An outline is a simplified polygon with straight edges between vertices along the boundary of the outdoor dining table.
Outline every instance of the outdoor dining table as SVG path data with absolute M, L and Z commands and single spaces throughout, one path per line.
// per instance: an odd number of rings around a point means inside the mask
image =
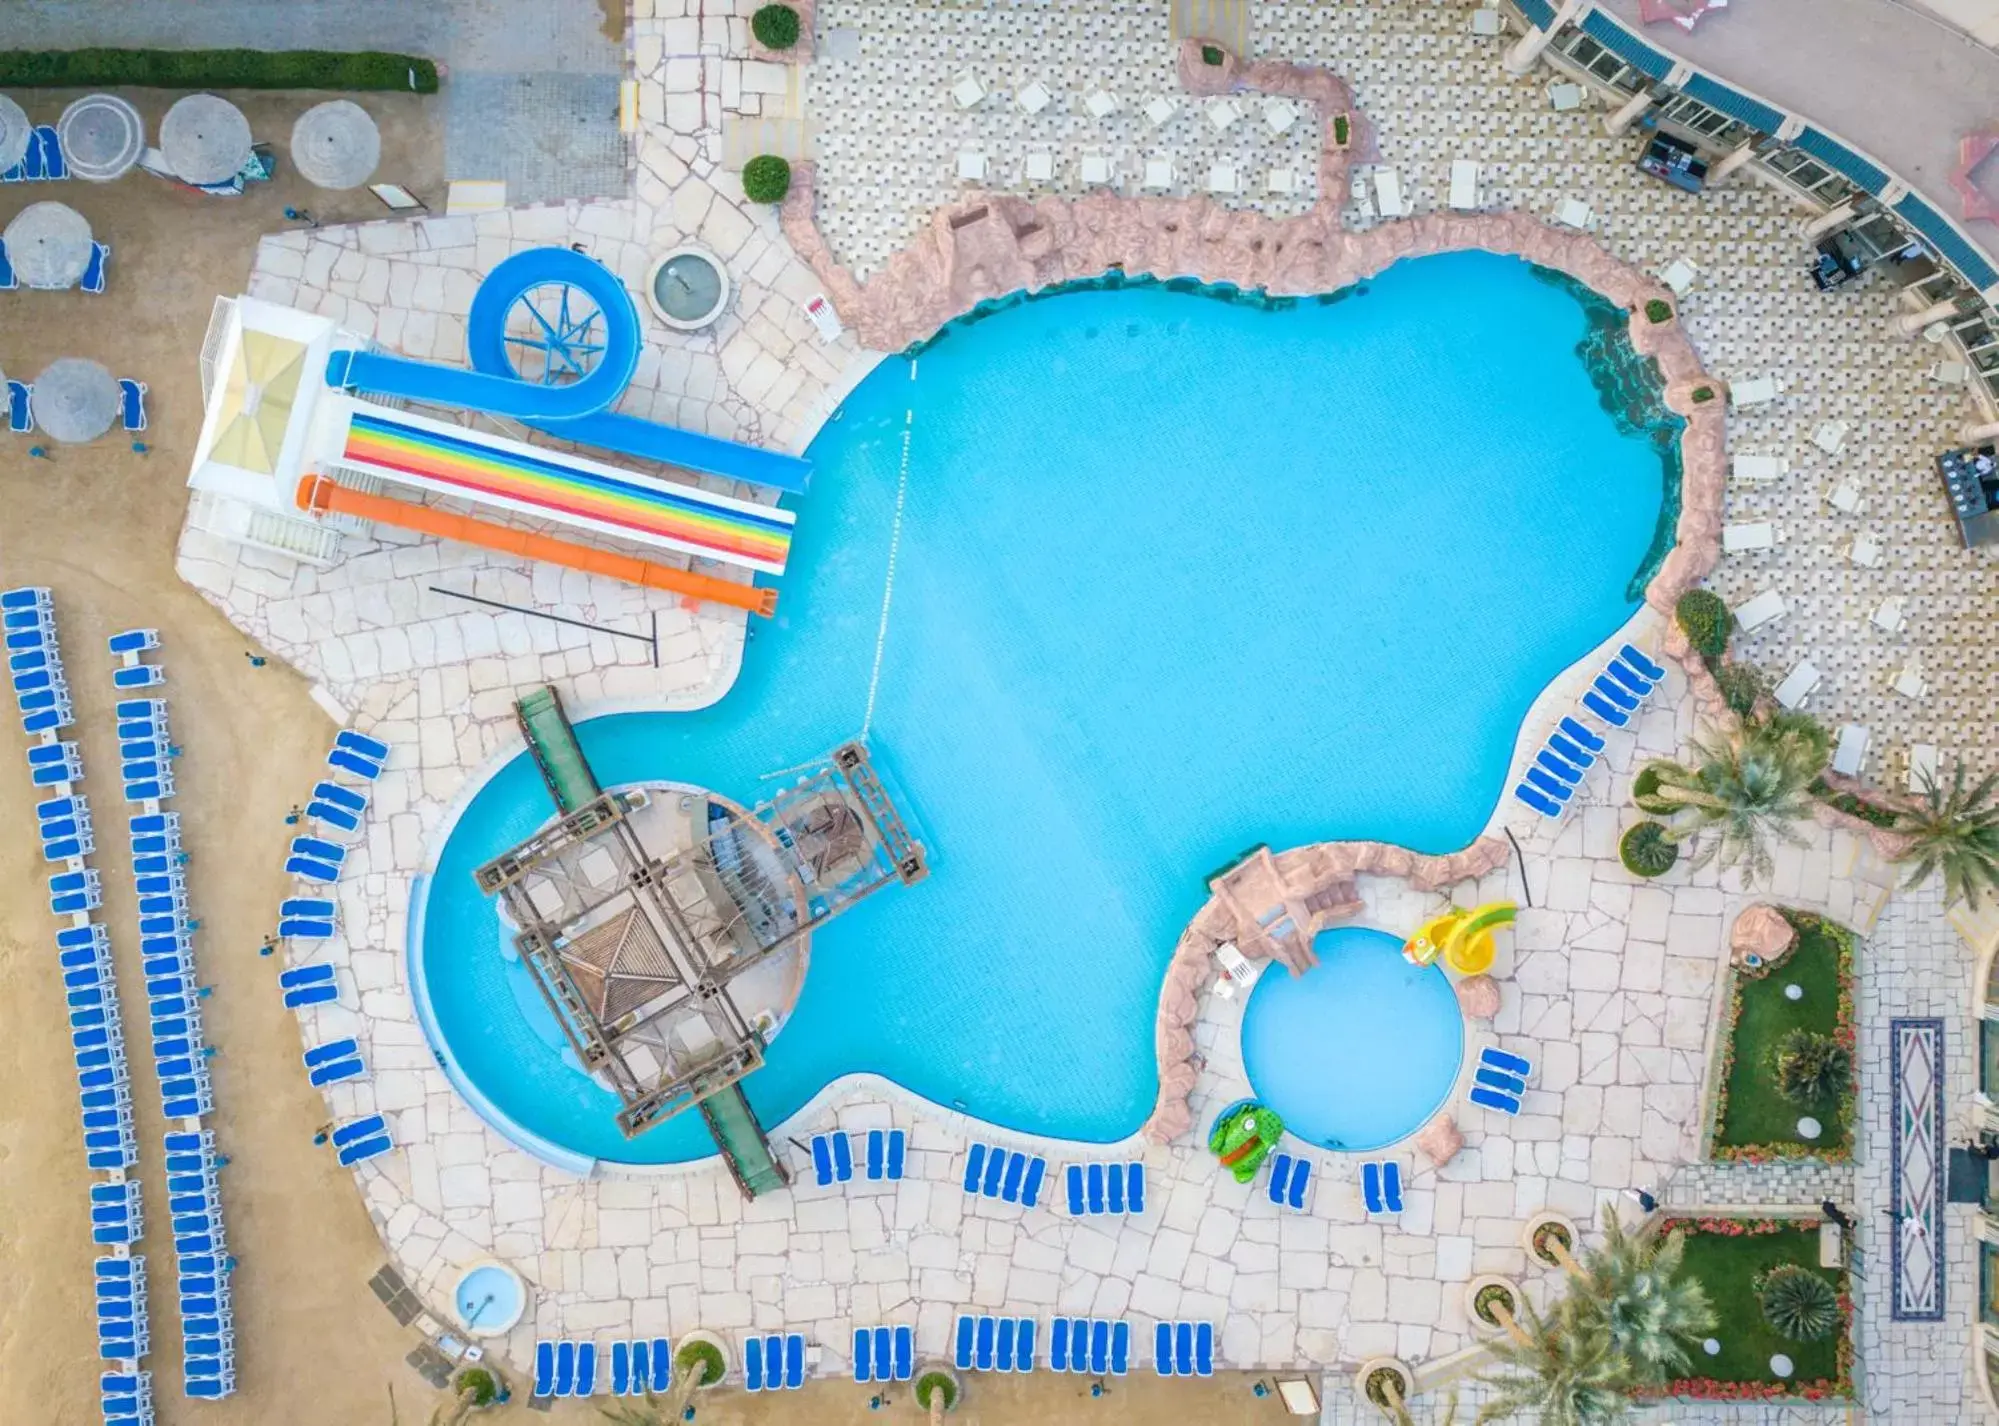
M 87 219 L 67 205 L 50 200 L 29 204 L 8 223 L 4 235 L 8 258 L 20 282 L 31 288 L 53 290 L 73 287 L 84 277 L 92 255 L 92 232 Z

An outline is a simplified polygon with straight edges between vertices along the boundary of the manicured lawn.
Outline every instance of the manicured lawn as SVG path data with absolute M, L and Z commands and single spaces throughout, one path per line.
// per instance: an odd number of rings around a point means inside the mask
M 1809 917 L 1799 917 L 1799 942 L 1789 955 L 1758 979 L 1739 974 L 1736 984 L 1737 1013 L 1733 1035 L 1733 1059 L 1726 1081 L 1726 1095 L 1713 1141 L 1717 1149 L 1786 1144 L 1797 1145 L 1811 1155 L 1845 1152 L 1851 1130 L 1845 1107 L 1834 1102 L 1802 1106 L 1783 1097 L 1777 1088 L 1772 1061 L 1775 1046 L 1790 1031 L 1800 1028 L 1831 1035 L 1839 1028 L 1841 931 Z M 1797 1120 L 1808 1113 L 1823 1125 L 1822 1137 L 1807 1145 L 1796 1136 Z M 1800 1000 L 1787 1000 L 1783 989 L 1794 983 L 1805 992 Z
M 1722 1344 L 1720 1354 L 1710 1357 L 1696 1346 L 1689 1369 L 1696 1376 L 1723 1382 L 1774 1383 L 1768 1362 L 1779 1352 L 1793 1359 L 1792 1385 L 1835 1381 L 1839 1375 L 1838 1347 L 1841 1333 L 1816 1342 L 1798 1342 L 1778 1334 L 1764 1319 L 1753 1284 L 1757 1276 L 1779 1263 L 1796 1263 L 1824 1276 L 1842 1293 L 1846 1290 L 1843 1271 L 1818 1269 L 1818 1230 L 1816 1224 L 1809 1228 L 1784 1227 L 1773 1233 L 1735 1236 L 1689 1230 L 1683 1270 L 1704 1285 L 1719 1321 L 1713 1336 Z

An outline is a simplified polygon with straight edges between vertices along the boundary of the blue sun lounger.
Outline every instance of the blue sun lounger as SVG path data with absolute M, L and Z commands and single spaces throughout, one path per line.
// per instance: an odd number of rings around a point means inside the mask
M 1531 1077 L 1532 1069 L 1531 1061 L 1493 1046 L 1481 1048 L 1480 1057 L 1481 1065 L 1524 1080 Z
M 386 743 L 351 730 L 341 730 L 336 737 L 334 747 L 347 750 L 378 764 L 385 764 L 391 751 Z
M 159 647 L 158 629 L 148 628 L 136 628 L 113 634 L 107 640 L 108 651 L 114 656 L 132 655 Z
M 308 802 L 305 811 L 306 815 L 328 827 L 341 831 L 350 832 L 358 830 L 361 820 L 353 813 L 327 802 L 316 799 Z
M 145 382 L 127 378 L 119 378 L 121 425 L 127 433 L 139 433 L 145 431 L 148 425 L 145 401 L 149 388 Z
M 1640 702 L 1650 695 L 1654 686 L 1652 681 L 1646 679 L 1620 657 L 1615 657 L 1606 666 L 1605 673 L 1609 680 Z
M 1606 672 L 1597 676 L 1592 682 L 1592 689 L 1624 713 L 1634 712 L 1640 706 L 1639 701 Z
M 844 1183 L 853 1177 L 853 1166 L 850 1138 L 846 1132 L 814 1135 L 810 1143 L 816 1184 L 826 1186 L 836 1181 Z
M 553 1395 L 554 1380 L 555 1342 L 543 1339 L 536 1342 L 534 1356 L 534 1371 L 531 1396 L 545 1398 Z
M 745 1338 L 743 1344 L 745 1389 L 751 1392 L 801 1388 L 804 1381 L 805 1342 L 802 1333 L 768 1334 Z
M 164 683 L 166 676 L 162 665 L 139 663 L 115 668 L 112 675 L 113 686 L 118 689 L 133 689 L 154 686 Z
M 338 1000 L 338 992 L 334 969 L 330 964 L 316 963 L 285 970 L 279 978 L 286 1008 L 297 1009 Z
M 4 239 L 0 239 L 0 291 L 16 291 L 20 283 L 7 255 Z
M 385 1123 L 381 1115 L 372 1115 L 336 1128 L 332 1136 L 339 1164 L 349 1166 L 390 1151 L 394 1147 Z
M 1309 1161 L 1281 1152 L 1273 1156 L 1267 1192 L 1271 1202 L 1296 1210 L 1303 1210 L 1312 1169 Z
M 101 295 L 105 289 L 106 274 L 112 250 L 108 244 L 93 241 L 91 255 L 79 285 L 82 292 L 92 295 Z
M 292 857 L 287 860 L 284 868 L 287 873 L 305 880 L 322 883 L 331 883 L 337 880 L 339 870 L 337 866 L 302 857 Z
M 1155 1369 L 1160 1376 L 1212 1376 L 1214 1327 L 1211 1322 L 1160 1322 L 1155 1329 Z
M 901 1129 L 881 1130 L 872 1128 L 868 1133 L 866 1152 L 866 1177 L 871 1180 L 900 1180 L 904 1176 L 906 1161 L 906 1132 Z
M 371 782 L 380 775 L 383 770 L 382 765 L 360 757 L 345 749 L 336 747 L 328 753 L 327 764 L 337 770 L 346 771 Z
M 908 1381 L 913 1375 L 913 1328 L 907 1325 L 854 1329 L 853 1379 L 858 1383 L 897 1381 Z
M 1618 654 L 1625 660 L 1641 675 L 1656 684 L 1664 679 L 1666 670 L 1633 644 L 1627 642 L 1620 647 Z
M 316 1088 L 363 1075 L 365 1071 L 357 1041 L 352 1038 L 345 1038 L 314 1047 L 305 1051 L 302 1057 L 304 1065 L 308 1071 L 309 1081 Z
M 1606 700 L 1594 687 L 1584 693 L 1582 700 L 1585 708 L 1610 727 L 1621 728 L 1627 725 L 1629 721 L 1627 715 L 1608 700 Z
M 1400 1165 L 1394 1160 L 1383 1161 L 1367 1161 L 1362 1164 L 1362 1189 L 1365 1208 L 1370 1215 L 1399 1213 L 1404 1209 Z
M 1518 1098 L 1510 1094 L 1506 1094 L 1481 1084 L 1475 1084 L 1467 1096 L 1472 1103 L 1510 1116 L 1518 1114 L 1521 1106 Z

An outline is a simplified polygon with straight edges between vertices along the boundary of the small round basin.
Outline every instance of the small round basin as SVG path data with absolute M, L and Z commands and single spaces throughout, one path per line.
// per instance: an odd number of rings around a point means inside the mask
M 460 1277 L 453 1295 L 453 1309 L 463 1329 L 472 1336 L 495 1337 L 504 1335 L 516 1325 L 526 1309 L 528 1296 L 526 1284 L 515 1271 L 497 1262 L 486 1262 L 472 1268 Z
M 684 245 L 665 254 L 651 266 L 644 289 L 649 306 L 660 320 L 676 330 L 693 331 L 705 328 L 717 319 L 728 301 L 730 290 L 727 276 L 719 259 L 705 249 Z

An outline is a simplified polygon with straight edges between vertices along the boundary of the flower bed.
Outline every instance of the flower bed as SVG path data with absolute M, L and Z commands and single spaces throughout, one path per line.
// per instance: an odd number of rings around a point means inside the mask
M 1702 1283 L 1717 1314 L 1716 1338 L 1722 1350 L 1712 1357 L 1696 1346 L 1691 1354 L 1696 1374 L 1669 1382 L 1655 1394 L 1709 1400 L 1824 1399 L 1852 1396 L 1852 1306 L 1844 1270 L 1818 1268 L 1818 1219 L 1700 1219 L 1672 1219 L 1661 1225 L 1660 1232 L 1684 1231 L 1686 1238 L 1684 1271 Z M 1830 1338 L 1801 1342 L 1781 1335 L 1764 1320 L 1755 1283 L 1765 1272 L 1789 1263 L 1826 1277 L 1837 1291 L 1841 1325 Z M 1795 1370 L 1788 1379 L 1774 1377 L 1769 1368 L 1770 1358 L 1779 1352 L 1791 1358 Z
M 1759 1161 L 1787 1158 L 1850 1159 L 1855 1097 L 1851 1085 L 1829 1110 L 1795 1103 L 1779 1093 L 1770 1061 L 1779 1040 L 1797 1028 L 1828 1035 L 1852 1053 L 1856 1046 L 1851 933 L 1838 925 L 1804 913 L 1784 913 L 1799 933 L 1797 946 L 1775 966 L 1754 971 L 1738 967 L 1723 1024 L 1716 1073 L 1719 1085 L 1713 1113 L 1712 1154 L 1715 1159 Z M 1808 1114 L 1821 1119 L 1822 1133 L 1816 1141 L 1801 1140 L 1796 1131 L 1797 1120 Z M 1786 1000 L 1783 987 L 1794 982 L 1805 991 L 1801 1001 Z

